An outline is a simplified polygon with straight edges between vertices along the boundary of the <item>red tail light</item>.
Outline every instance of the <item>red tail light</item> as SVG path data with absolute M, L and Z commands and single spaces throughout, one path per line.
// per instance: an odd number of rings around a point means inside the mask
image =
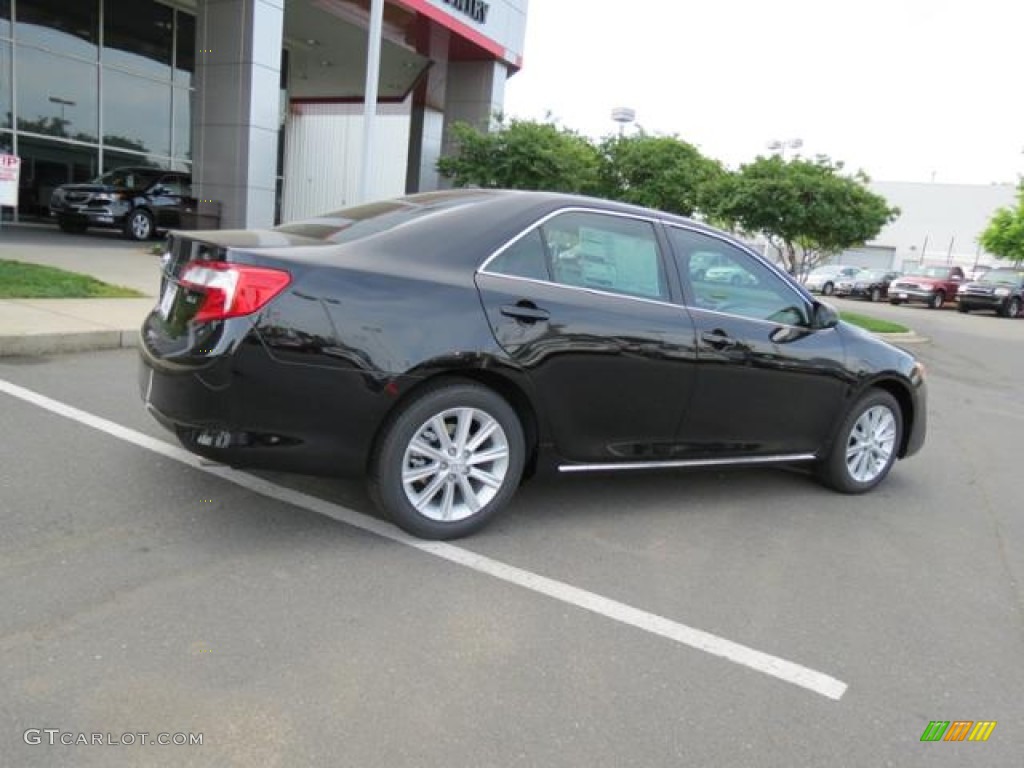
M 248 315 L 261 309 L 283 290 L 291 281 L 290 273 L 280 270 L 223 262 L 197 261 L 187 265 L 180 279 L 183 286 L 203 294 L 197 311 L 192 320 L 198 322 L 204 322 Z

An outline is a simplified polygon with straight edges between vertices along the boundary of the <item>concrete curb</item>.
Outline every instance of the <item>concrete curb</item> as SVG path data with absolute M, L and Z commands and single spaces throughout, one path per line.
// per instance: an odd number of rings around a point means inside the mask
M 51 333 L 8 335 L 0 335 L 0 357 L 21 356 L 44 356 L 54 354 L 137 347 L 139 339 L 139 329 L 128 330 L 101 330 L 66 333 Z
M 874 335 L 884 340 L 894 344 L 917 344 L 930 342 L 929 338 L 919 335 L 913 331 L 902 333 L 875 333 Z

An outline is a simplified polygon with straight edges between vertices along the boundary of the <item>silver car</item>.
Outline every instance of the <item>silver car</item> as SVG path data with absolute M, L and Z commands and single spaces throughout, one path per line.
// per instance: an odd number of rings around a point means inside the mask
M 802 282 L 808 290 L 828 296 L 833 294 L 836 283 L 842 279 L 854 276 L 862 268 L 853 266 L 827 265 L 812 270 Z

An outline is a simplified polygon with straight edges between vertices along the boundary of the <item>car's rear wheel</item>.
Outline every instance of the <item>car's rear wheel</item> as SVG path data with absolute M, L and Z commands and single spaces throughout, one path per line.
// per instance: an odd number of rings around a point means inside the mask
M 885 478 L 895 461 L 902 436 L 903 422 L 899 405 L 892 395 L 880 389 L 873 389 L 863 396 L 851 409 L 845 418 L 829 452 L 818 465 L 818 475 L 824 484 L 842 493 L 855 494 L 871 490 Z
M 941 289 L 933 293 L 929 299 L 928 306 L 932 309 L 941 309 L 945 302 L 945 294 Z
M 903 303 L 903 300 L 892 298 L 894 299 L 890 299 L 890 304 L 894 306 L 898 306 Z
M 125 236 L 131 240 L 142 241 L 150 239 L 154 233 L 154 225 L 152 216 L 145 210 L 140 208 L 131 211 L 125 220 L 124 229 Z
M 958 312 L 965 314 L 969 313 L 970 307 L 966 304 L 962 302 L 958 302 L 957 307 Z
M 826 296 L 831 296 L 834 291 L 834 284 L 831 282 L 826 282 L 822 287 L 822 294 Z
M 1017 318 L 1021 312 L 1021 307 L 1020 300 L 1016 298 L 1011 298 L 1004 306 L 1000 314 L 1008 318 Z
M 882 295 L 879 287 L 873 287 L 870 292 L 869 298 L 871 302 L 876 303 L 881 300 Z
M 500 395 L 480 385 L 467 382 L 447 382 L 429 388 L 405 406 L 386 424 L 371 462 L 368 487 L 374 500 L 400 527 L 417 536 L 430 539 L 453 539 L 478 531 L 512 498 L 522 476 L 526 446 L 522 426 L 513 408 Z

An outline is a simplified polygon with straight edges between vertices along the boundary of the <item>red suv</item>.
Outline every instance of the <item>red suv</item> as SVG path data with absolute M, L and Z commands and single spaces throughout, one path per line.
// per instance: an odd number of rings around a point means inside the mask
M 965 280 L 964 273 L 960 266 L 921 266 L 914 268 L 906 274 L 890 284 L 888 291 L 890 303 L 896 305 L 908 302 L 922 302 L 932 309 L 939 309 L 948 301 L 956 298 L 959 287 Z

